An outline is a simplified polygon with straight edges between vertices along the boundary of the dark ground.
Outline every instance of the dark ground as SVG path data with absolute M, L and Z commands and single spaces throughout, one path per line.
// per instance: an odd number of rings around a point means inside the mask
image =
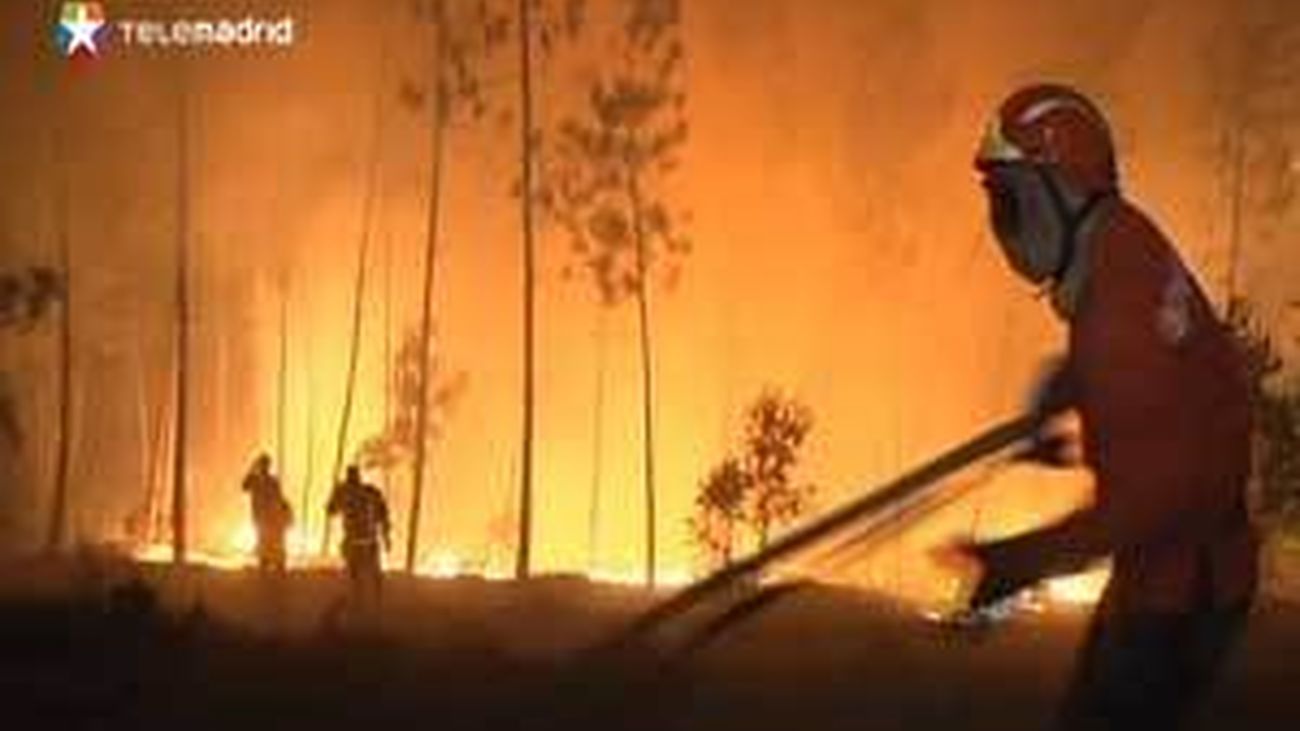
M 643 592 L 558 576 L 521 583 L 390 578 L 382 616 L 365 628 L 349 624 L 331 609 L 342 590 L 337 575 L 308 571 L 269 583 L 250 574 L 193 569 L 181 574 L 104 559 L 10 564 L 0 567 L 0 693 L 8 719 L 26 718 L 38 728 L 332 728 L 687 729 L 1041 729 L 1067 671 L 1083 615 L 1073 612 L 1026 615 L 978 639 L 946 634 L 897 604 L 849 590 L 815 587 L 791 596 L 721 640 L 676 663 L 665 660 L 673 639 L 609 658 L 577 662 L 575 651 L 610 632 L 650 601 Z M 1294 728 L 1300 716 L 1300 607 L 1264 601 L 1219 696 L 1211 704 L 1204 728 L 1260 729 Z

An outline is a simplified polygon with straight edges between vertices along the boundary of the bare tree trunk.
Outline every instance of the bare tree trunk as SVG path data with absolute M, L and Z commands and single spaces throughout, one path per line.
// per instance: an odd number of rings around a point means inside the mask
M 135 368 L 136 386 L 136 414 L 138 446 L 139 450 L 138 479 L 144 491 L 142 499 L 140 512 L 132 514 L 130 539 L 133 544 L 147 542 L 150 532 L 154 487 L 151 480 L 153 471 L 153 452 L 152 427 L 147 380 L 146 360 L 142 351 L 141 342 L 137 341 L 135 350 L 136 360 Z
M 725 535 L 723 547 L 723 567 L 730 567 L 734 560 L 734 553 L 735 531 L 734 521 L 729 518 L 724 518 L 724 535 Z
M 303 540 L 303 551 L 307 551 L 307 539 L 310 534 L 311 516 L 315 513 L 311 509 L 311 489 L 315 476 L 314 464 L 316 435 L 315 428 L 316 406 L 316 391 L 311 366 L 313 360 L 309 325 L 305 339 L 306 356 L 303 360 L 306 365 L 303 372 L 306 380 L 305 406 L 304 411 L 306 418 L 304 452 L 304 462 L 300 500 L 300 529 Z
M 331 483 L 337 482 L 343 469 L 348 435 L 353 408 L 363 322 L 367 262 L 370 240 L 372 211 L 377 196 L 383 99 L 382 84 L 385 54 L 381 53 L 379 65 L 379 81 L 376 87 L 373 116 L 373 126 L 361 219 L 361 231 L 353 293 L 350 341 L 343 402 L 330 477 Z M 327 520 L 322 535 L 322 553 L 328 553 L 331 523 Z
M 150 458 L 150 467 L 148 475 L 147 510 L 148 526 L 146 536 L 146 543 L 152 545 L 158 543 L 166 528 L 164 521 L 165 512 L 163 500 L 166 496 L 165 481 L 167 466 L 170 460 L 171 432 L 173 421 L 171 403 L 171 393 L 166 393 L 160 403 L 151 434 L 149 450 Z
M 419 346 L 419 374 L 411 500 L 408 522 L 405 568 L 408 573 L 414 571 L 418 550 L 423 493 L 425 482 L 428 439 L 428 405 L 431 375 L 429 369 L 432 346 L 433 312 L 433 296 L 435 288 L 441 201 L 442 169 L 447 115 L 448 93 L 442 78 L 446 55 L 445 29 L 446 17 L 443 11 L 443 3 L 439 2 L 436 7 L 433 81 L 434 88 L 431 130 L 431 171 L 421 304 L 421 324 Z
M 646 558 L 645 573 L 647 588 L 654 588 L 656 584 L 657 555 L 655 470 L 654 455 L 654 390 L 653 359 L 650 326 L 649 291 L 649 266 L 647 244 L 642 217 L 640 189 L 636 175 L 632 173 L 629 177 L 629 197 L 632 208 L 633 231 L 636 247 L 638 285 L 636 291 L 638 314 L 640 354 L 640 364 L 642 373 L 643 441 Z
M 189 163 L 188 100 L 187 79 L 182 68 L 178 101 L 177 139 L 178 149 L 177 182 L 177 237 L 176 241 L 175 306 L 176 347 L 175 360 L 175 424 L 173 434 L 172 494 L 171 521 L 173 563 L 179 566 L 185 565 L 187 554 L 187 432 L 189 369 L 189 246 L 190 224 L 188 167 Z
M 287 445 L 286 440 L 286 431 L 288 388 L 288 295 L 287 274 L 281 273 L 279 288 L 278 357 L 276 387 L 276 461 L 282 476 L 285 470 Z
M 66 142 L 61 128 L 56 134 L 56 160 L 58 180 L 56 192 L 56 210 L 60 263 L 63 279 L 64 296 L 62 304 L 59 331 L 58 379 L 59 387 L 58 418 L 58 431 L 53 501 L 51 509 L 46 548 L 51 553 L 61 551 L 66 534 L 71 452 L 72 384 L 73 281 L 71 268 L 72 261 L 67 164 L 63 146 Z
M 383 340 L 383 372 L 384 376 L 383 401 L 383 422 L 386 426 L 392 423 L 393 415 L 393 398 L 394 370 L 392 338 L 392 236 L 386 233 L 384 240 L 384 254 L 383 275 L 384 273 L 382 312 Z M 385 460 L 383 468 L 383 491 L 386 497 L 392 489 L 393 481 L 393 469 L 389 461 Z
M 360 343 L 363 320 L 363 304 L 368 238 L 364 235 L 359 249 L 357 267 L 354 282 L 353 301 L 347 370 L 345 380 L 343 402 L 336 439 L 334 457 L 329 477 L 332 484 L 337 482 L 343 469 L 349 428 L 354 400 L 356 376 L 359 359 Z M 328 553 L 331 523 L 327 521 L 322 536 L 322 553 Z
M 598 568 L 599 554 L 599 524 L 601 508 L 601 484 L 603 476 L 605 381 L 607 366 L 607 355 L 608 321 L 606 309 L 602 303 L 598 312 L 595 337 L 596 358 L 595 389 L 593 408 L 593 445 L 591 487 L 589 502 L 588 531 L 588 570 L 592 571 Z
M 1232 188 L 1230 192 L 1230 227 L 1228 247 L 1228 260 L 1225 287 L 1227 300 L 1225 306 L 1230 304 L 1237 297 L 1238 273 L 1241 253 L 1242 219 L 1245 190 L 1247 144 L 1245 124 L 1238 121 L 1234 134 L 1234 140 L 1231 163 L 1232 167 Z
M 535 250 L 532 200 L 534 143 L 533 136 L 533 107 L 531 38 L 532 28 L 530 0 L 519 0 L 520 87 L 521 145 L 520 197 L 523 255 L 523 386 L 519 527 L 516 562 L 516 577 L 521 579 L 529 577 L 531 569 L 533 478 L 533 451 L 535 394 Z

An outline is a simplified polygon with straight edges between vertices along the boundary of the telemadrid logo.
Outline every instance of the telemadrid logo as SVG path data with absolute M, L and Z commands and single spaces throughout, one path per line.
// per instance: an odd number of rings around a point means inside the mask
M 170 20 L 142 19 L 117 19 L 110 23 L 106 17 L 102 2 L 66 2 L 62 4 L 56 30 L 58 47 L 63 55 L 69 59 L 98 58 L 102 55 L 114 30 L 121 46 L 170 47 L 215 47 L 290 46 L 295 42 L 295 19 L 290 16 L 275 18 L 187 18 Z
M 76 58 L 79 54 L 85 57 L 94 58 L 98 57 L 107 39 L 109 29 L 101 4 L 94 2 L 66 2 L 62 6 L 56 32 L 59 48 L 67 58 Z

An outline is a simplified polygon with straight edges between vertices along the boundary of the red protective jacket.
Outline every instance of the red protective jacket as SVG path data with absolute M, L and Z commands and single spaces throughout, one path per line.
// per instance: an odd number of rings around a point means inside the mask
M 1096 476 L 1094 504 L 1046 528 L 991 545 L 1019 575 L 1037 578 L 1074 570 L 1101 556 L 1113 556 L 1113 570 L 1104 605 L 1110 611 L 1177 612 L 1250 600 L 1257 583 L 1257 539 L 1250 522 L 1245 496 L 1250 467 L 1250 404 L 1244 364 L 1227 328 L 1216 318 L 1206 298 L 1165 237 L 1138 209 L 1120 201 L 1089 242 L 1088 279 L 1070 326 L 1068 362 L 1063 382 L 1065 403 L 1078 409 L 1082 424 L 1085 460 Z

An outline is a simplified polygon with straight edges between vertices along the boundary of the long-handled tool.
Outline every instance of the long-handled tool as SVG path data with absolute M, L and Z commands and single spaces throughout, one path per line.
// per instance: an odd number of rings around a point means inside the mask
M 895 540 L 918 523 L 935 514 L 962 501 L 1003 473 L 1004 469 L 1018 460 L 1021 455 L 1013 454 L 991 463 L 979 473 L 959 483 L 936 482 L 927 490 L 895 507 L 880 519 L 860 527 L 810 559 L 818 572 L 834 575 L 852 564 L 860 563 L 875 551 Z
M 520 729 L 535 727 L 537 717 L 566 710 L 548 705 L 547 699 L 566 697 L 578 687 L 589 701 L 566 711 L 579 714 L 574 722 L 557 723 L 557 727 L 573 727 L 615 712 L 626 703 L 626 692 L 600 692 L 591 685 L 593 678 L 609 678 L 620 686 L 631 678 L 659 687 L 679 662 L 714 644 L 722 633 L 766 610 L 783 598 L 801 593 L 807 582 L 756 587 L 746 583 L 775 562 L 786 559 L 847 528 L 860 526 L 863 521 L 879 526 L 892 509 L 931 490 L 944 479 L 1033 435 L 1038 419 L 1026 416 L 996 425 L 917 468 L 814 521 L 792 531 L 765 548 L 686 587 L 650 609 L 601 642 L 587 648 L 555 679 L 557 691 L 541 694 L 540 706 L 510 714 Z M 634 645 L 666 623 L 706 603 L 733 593 L 740 599 L 707 616 L 701 629 L 689 634 L 677 652 L 658 658 L 648 676 L 638 676 L 620 663 L 621 651 Z
M 937 481 L 921 494 L 903 501 L 880 517 L 859 528 L 824 551 L 819 552 L 808 560 L 815 570 L 833 575 L 852 565 L 867 559 L 872 553 L 927 517 L 958 502 L 999 474 L 1016 457 L 1010 457 L 992 464 L 980 474 L 957 485 L 947 481 Z M 671 662 L 681 662 L 716 644 L 726 633 L 769 609 L 779 601 L 800 592 L 814 583 L 806 580 L 792 580 L 756 587 L 744 598 L 689 632 L 686 638 L 671 655 Z M 955 622 L 988 619 L 982 615 L 959 614 L 930 617 L 934 621 L 955 626 Z
M 994 455 L 1033 435 L 1039 420 L 1031 416 L 1024 416 L 997 425 L 915 469 L 814 521 L 785 535 L 767 547 L 688 586 L 645 612 L 594 650 L 605 651 L 622 647 L 743 580 L 757 575 L 767 567 L 815 544 L 844 528 L 875 520 L 900 505 L 923 496 L 939 481 L 983 459 Z

